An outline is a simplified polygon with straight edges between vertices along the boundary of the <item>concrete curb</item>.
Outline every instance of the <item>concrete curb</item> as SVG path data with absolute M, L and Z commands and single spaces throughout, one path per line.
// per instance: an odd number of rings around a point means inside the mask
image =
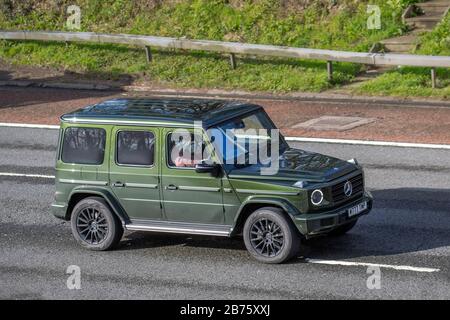
M 160 96 L 199 97 L 233 99 L 271 100 L 280 101 L 294 101 L 299 100 L 313 102 L 320 102 L 325 101 L 331 103 L 343 104 L 341 103 L 357 104 L 361 103 L 403 107 L 434 108 L 450 108 L 450 102 L 442 100 L 409 99 L 405 98 L 366 96 L 357 96 L 333 93 L 301 93 L 279 94 L 273 94 L 261 92 L 251 92 L 236 90 L 229 91 L 216 89 L 203 90 L 197 89 L 156 89 L 152 87 L 142 86 L 117 86 L 101 84 L 87 83 L 45 82 L 40 82 L 16 80 L 4 80 L 0 82 L 0 87 L 23 87 L 46 88 L 84 90 L 115 91 L 137 93 L 146 93 Z
M 106 85 L 99 84 L 81 83 L 75 83 L 53 82 L 37 82 L 29 81 L 11 80 L 6 81 L 0 81 L 0 87 L 6 87 L 10 86 L 17 87 L 29 87 L 50 88 L 63 89 L 86 90 L 115 91 L 120 90 L 120 87 L 114 87 Z

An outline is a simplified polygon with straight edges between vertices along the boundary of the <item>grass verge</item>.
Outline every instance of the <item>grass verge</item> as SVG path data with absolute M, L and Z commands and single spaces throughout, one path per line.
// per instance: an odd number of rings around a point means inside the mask
M 360 94 L 383 95 L 390 95 L 407 97 L 410 96 L 425 97 L 450 98 L 450 69 L 437 69 L 437 88 L 433 89 L 431 83 L 430 68 L 423 68 L 403 67 L 387 72 L 372 80 L 364 82 L 353 91 Z M 414 53 L 428 55 L 437 55 L 450 56 L 450 12 L 443 20 L 433 31 L 425 34 L 419 39 L 420 45 Z
M 372 43 L 391 36 L 402 34 L 406 30 L 400 19 L 401 10 L 411 1 L 350 1 L 285 1 L 263 0 L 254 1 L 196 0 L 167 2 L 143 0 L 133 2 L 117 0 L 80 0 L 76 3 L 82 8 L 82 31 L 143 34 L 245 42 L 358 51 L 367 51 Z M 267 58 L 263 59 L 238 58 L 238 69 L 231 70 L 227 57 L 216 54 L 197 52 L 190 53 L 167 51 L 154 51 L 154 61 L 150 64 L 146 63 L 143 50 L 124 46 L 0 41 L 0 58 L 13 64 L 49 67 L 64 71 L 80 73 L 107 80 L 115 80 L 126 76 L 136 81 L 177 88 L 213 88 L 279 92 L 305 91 L 318 92 L 348 84 L 361 70 L 362 66 L 342 63 L 335 64 L 334 80 L 330 83 L 327 79 L 325 62 Z M 74 1 L 59 0 L 56 7 L 54 1 L 24 1 L 0 0 L 0 29 L 64 30 L 67 16 L 64 9 Z M 448 97 L 449 73 L 445 70 L 438 71 L 440 89 L 431 90 L 427 70 L 406 68 L 390 72 L 374 80 L 363 84 L 356 89 L 358 93 L 410 96 L 420 95 L 442 97 Z M 367 29 L 367 4 L 377 4 L 381 7 L 382 28 L 378 30 Z M 432 44 L 443 36 L 443 30 L 422 41 Z M 431 48 L 431 53 L 441 50 L 446 44 Z

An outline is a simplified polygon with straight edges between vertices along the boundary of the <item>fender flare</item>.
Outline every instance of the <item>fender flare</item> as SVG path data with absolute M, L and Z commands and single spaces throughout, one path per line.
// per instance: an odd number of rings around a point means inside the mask
M 74 195 L 81 194 L 88 194 L 101 197 L 108 203 L 114 213 L 120 220 L 123 225 L 129 224 L 130 220 L 124 209 L 117 200 L 111 193 L 110 191 L 104 188 L 101 188 L 89 186 L 81 186 L 73 189 L 69 196 L 69 203 Z M 66 217 L 71 213 L 67 211 L 66 213 Z
M 248 205 L 255 204 L 262 204 L 270 206 L 271 205 L 283 209 L 295 225 L 295 216 L 299 215 L 300 211 L 289 201 L 283 198 L 262 196 L 250 196 L 241 204 L 235 217 L 230 235 L 235 235 L 239 225 L 243 223 L 242 219 L 243 213 Z

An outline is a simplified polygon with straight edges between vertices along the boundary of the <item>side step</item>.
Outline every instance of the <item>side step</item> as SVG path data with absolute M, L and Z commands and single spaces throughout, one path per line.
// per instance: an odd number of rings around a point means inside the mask
M 187 234 L 200 235 L 219 236 L 228 237 L 231 233 L 232 226 L 226 225 L 204 224 L 191 223 L 179 222 L 173 222 L 153 220 L 131 220 L 131 223 L 124 226 L 126 230 L 134 231 L 138 231 L 161 232 L 168 233 Z

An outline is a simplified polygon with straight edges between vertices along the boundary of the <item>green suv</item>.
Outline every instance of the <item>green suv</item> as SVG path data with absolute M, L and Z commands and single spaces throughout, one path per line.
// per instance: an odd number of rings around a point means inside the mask
M 298 254 L 302 240 L 321 235 L 340 235 L 350 230 L 361 216 L 368 213 L 372 207 L 372 196 L 364 189 L 364 177 L 362 169 L 355 160 L 346 161 L 289 147 L 261 106 L 253 104 L 215 100 L 191 99 L 114 99 L 84 108 L 62 116 L 57 154 L 55 200 L 52 205 L 54 216 L 71 222 L 73 236 L 84 247 L 94 250 L 107 250 L 118 244 L 125 230 L 233 237 L 242 235 L 247 249 L 257 260 L 268 263 L 282 263 Z

